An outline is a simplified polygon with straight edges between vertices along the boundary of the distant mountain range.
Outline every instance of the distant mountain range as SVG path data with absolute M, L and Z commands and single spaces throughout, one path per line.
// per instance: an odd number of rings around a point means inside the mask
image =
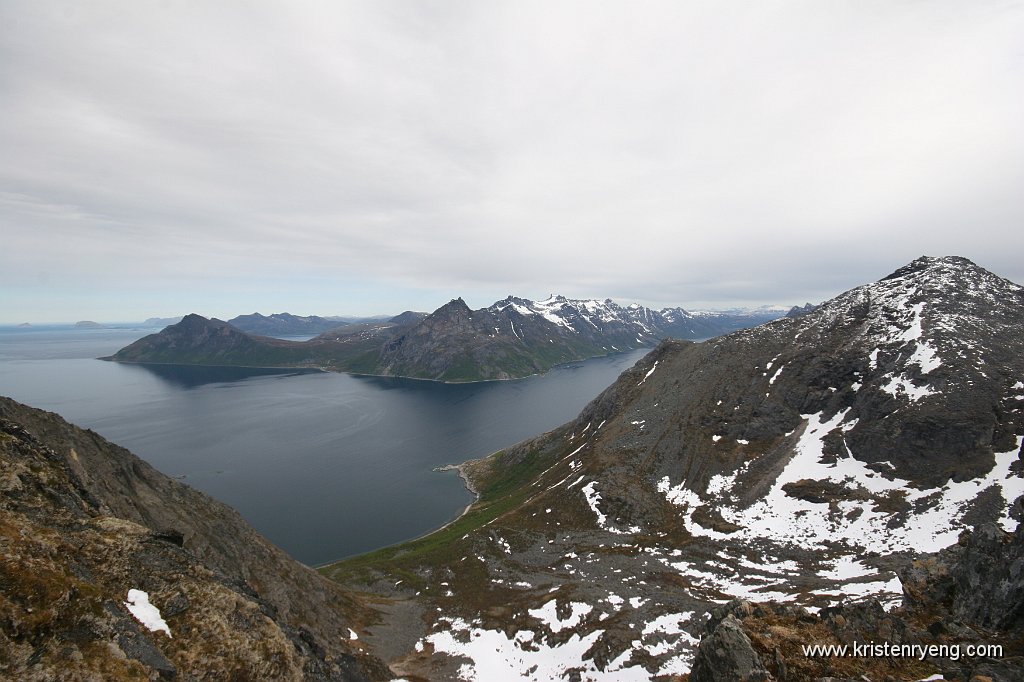
M 312 316 L 301 317 L 283 313 L 266 316 L 255 313 L 224 322 L 191 314 L 176 324 L 125 347 L 108 359 L 125 362 L 282 367 L 315 367 L 327 370 L 420 378 L 454 382 L 516 378 L 546 371 L 556 364 L 655 345 L 662 338 L 704 339 L 780 317 L 785 311 L 692 314 L 679 307 L 656 311 L 636 304 L 624 307 L 610 300 L 575 300 L 556 295 L 539 302 L 511 296 L 486 308 L 473 311 L 460 297 L 429 314 L 410 311 L 389 319 L 334 320 Z M 316 338 L 301 342 L 276 339 L 268 336 L 316 333 L 323 330 Z
M 271 336 L 288 336 L 311 335 L 319 334 L 345 325 L 372 322 L 379 322 L 387 320 L 387 316 L 362 317 L 339 317 L 299 316 L 288 313 L 276 313 L 266 316 L 259 313 L 254 313 L 247 315 L 241 315 L 227 321 L 228 323 L 240 330 L 253 334 Z

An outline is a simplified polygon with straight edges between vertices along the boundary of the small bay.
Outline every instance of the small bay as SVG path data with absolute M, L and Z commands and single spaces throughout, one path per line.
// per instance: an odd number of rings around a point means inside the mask
M 316 372 L 240 368 L 121 364 L 96 360 L 154 330 L 129 327 L 97 329 L 51 326 L 24 328 L 0 327 L 0 393 L 35 407 L 50 410 L 129 449 L 164 472 L 234 507 L 265 536 L 301 561 L 314 566 L 416 537 L 452 520 L 472 499 L 454 472 L 438 473 L 434 468 L 484 456 L 575 418 L 582 407 L 648 351 L 640 350 L 560 366 L 543 375 L 513 381 L 458 384 Z

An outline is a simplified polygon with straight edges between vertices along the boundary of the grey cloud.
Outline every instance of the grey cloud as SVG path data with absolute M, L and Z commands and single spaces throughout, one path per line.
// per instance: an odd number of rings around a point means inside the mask
M 0 10 L 0 146 L 0 219 L 8 246 L 0 256 L 0 283 L 8 284 L 44 271 L 109 287 L 129 276 L 145 277 L 154 289 L 174 287 L 186 275 L 227 289 L 271 271 L 350 291 L 356 280 L 395 290 L 463 293 L 469 300 L 495 292 L 616 296 L 658 304 L 791 303 L 819 299 L 881 275 L 921 253 L 958 253 L 1021 281 L 1024 156 L 1021 38 L 1024 10 L 1016 3 L 762 3 L 749 7 L 682 2 L 629 3 L 535 2 L 140 3 L 7 2 Z

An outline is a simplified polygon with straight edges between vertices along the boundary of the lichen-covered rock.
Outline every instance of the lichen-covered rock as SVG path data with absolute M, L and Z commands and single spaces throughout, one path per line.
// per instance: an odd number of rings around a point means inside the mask
M 729 615 L 717 622 L 700 643 L 694 662 L 690 678 L 691 682 L 764 682 L 775 679 L 763 666 L 761 660 L 739 622 L 733 615 Z

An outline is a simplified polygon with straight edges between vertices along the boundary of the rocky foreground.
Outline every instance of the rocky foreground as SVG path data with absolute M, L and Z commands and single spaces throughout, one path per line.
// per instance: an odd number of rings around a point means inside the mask
M 387 680 L 393 677 L 382 661 L 365 651 L 357 636 L 370 614 L 352 596 L 293 560 L 257 534 L 234 510 L 155 471 L 128 451 L 53 415 L 0 397 L 0 678 L 12 680 L 133 680 L 144 679 L 275 680 Z

